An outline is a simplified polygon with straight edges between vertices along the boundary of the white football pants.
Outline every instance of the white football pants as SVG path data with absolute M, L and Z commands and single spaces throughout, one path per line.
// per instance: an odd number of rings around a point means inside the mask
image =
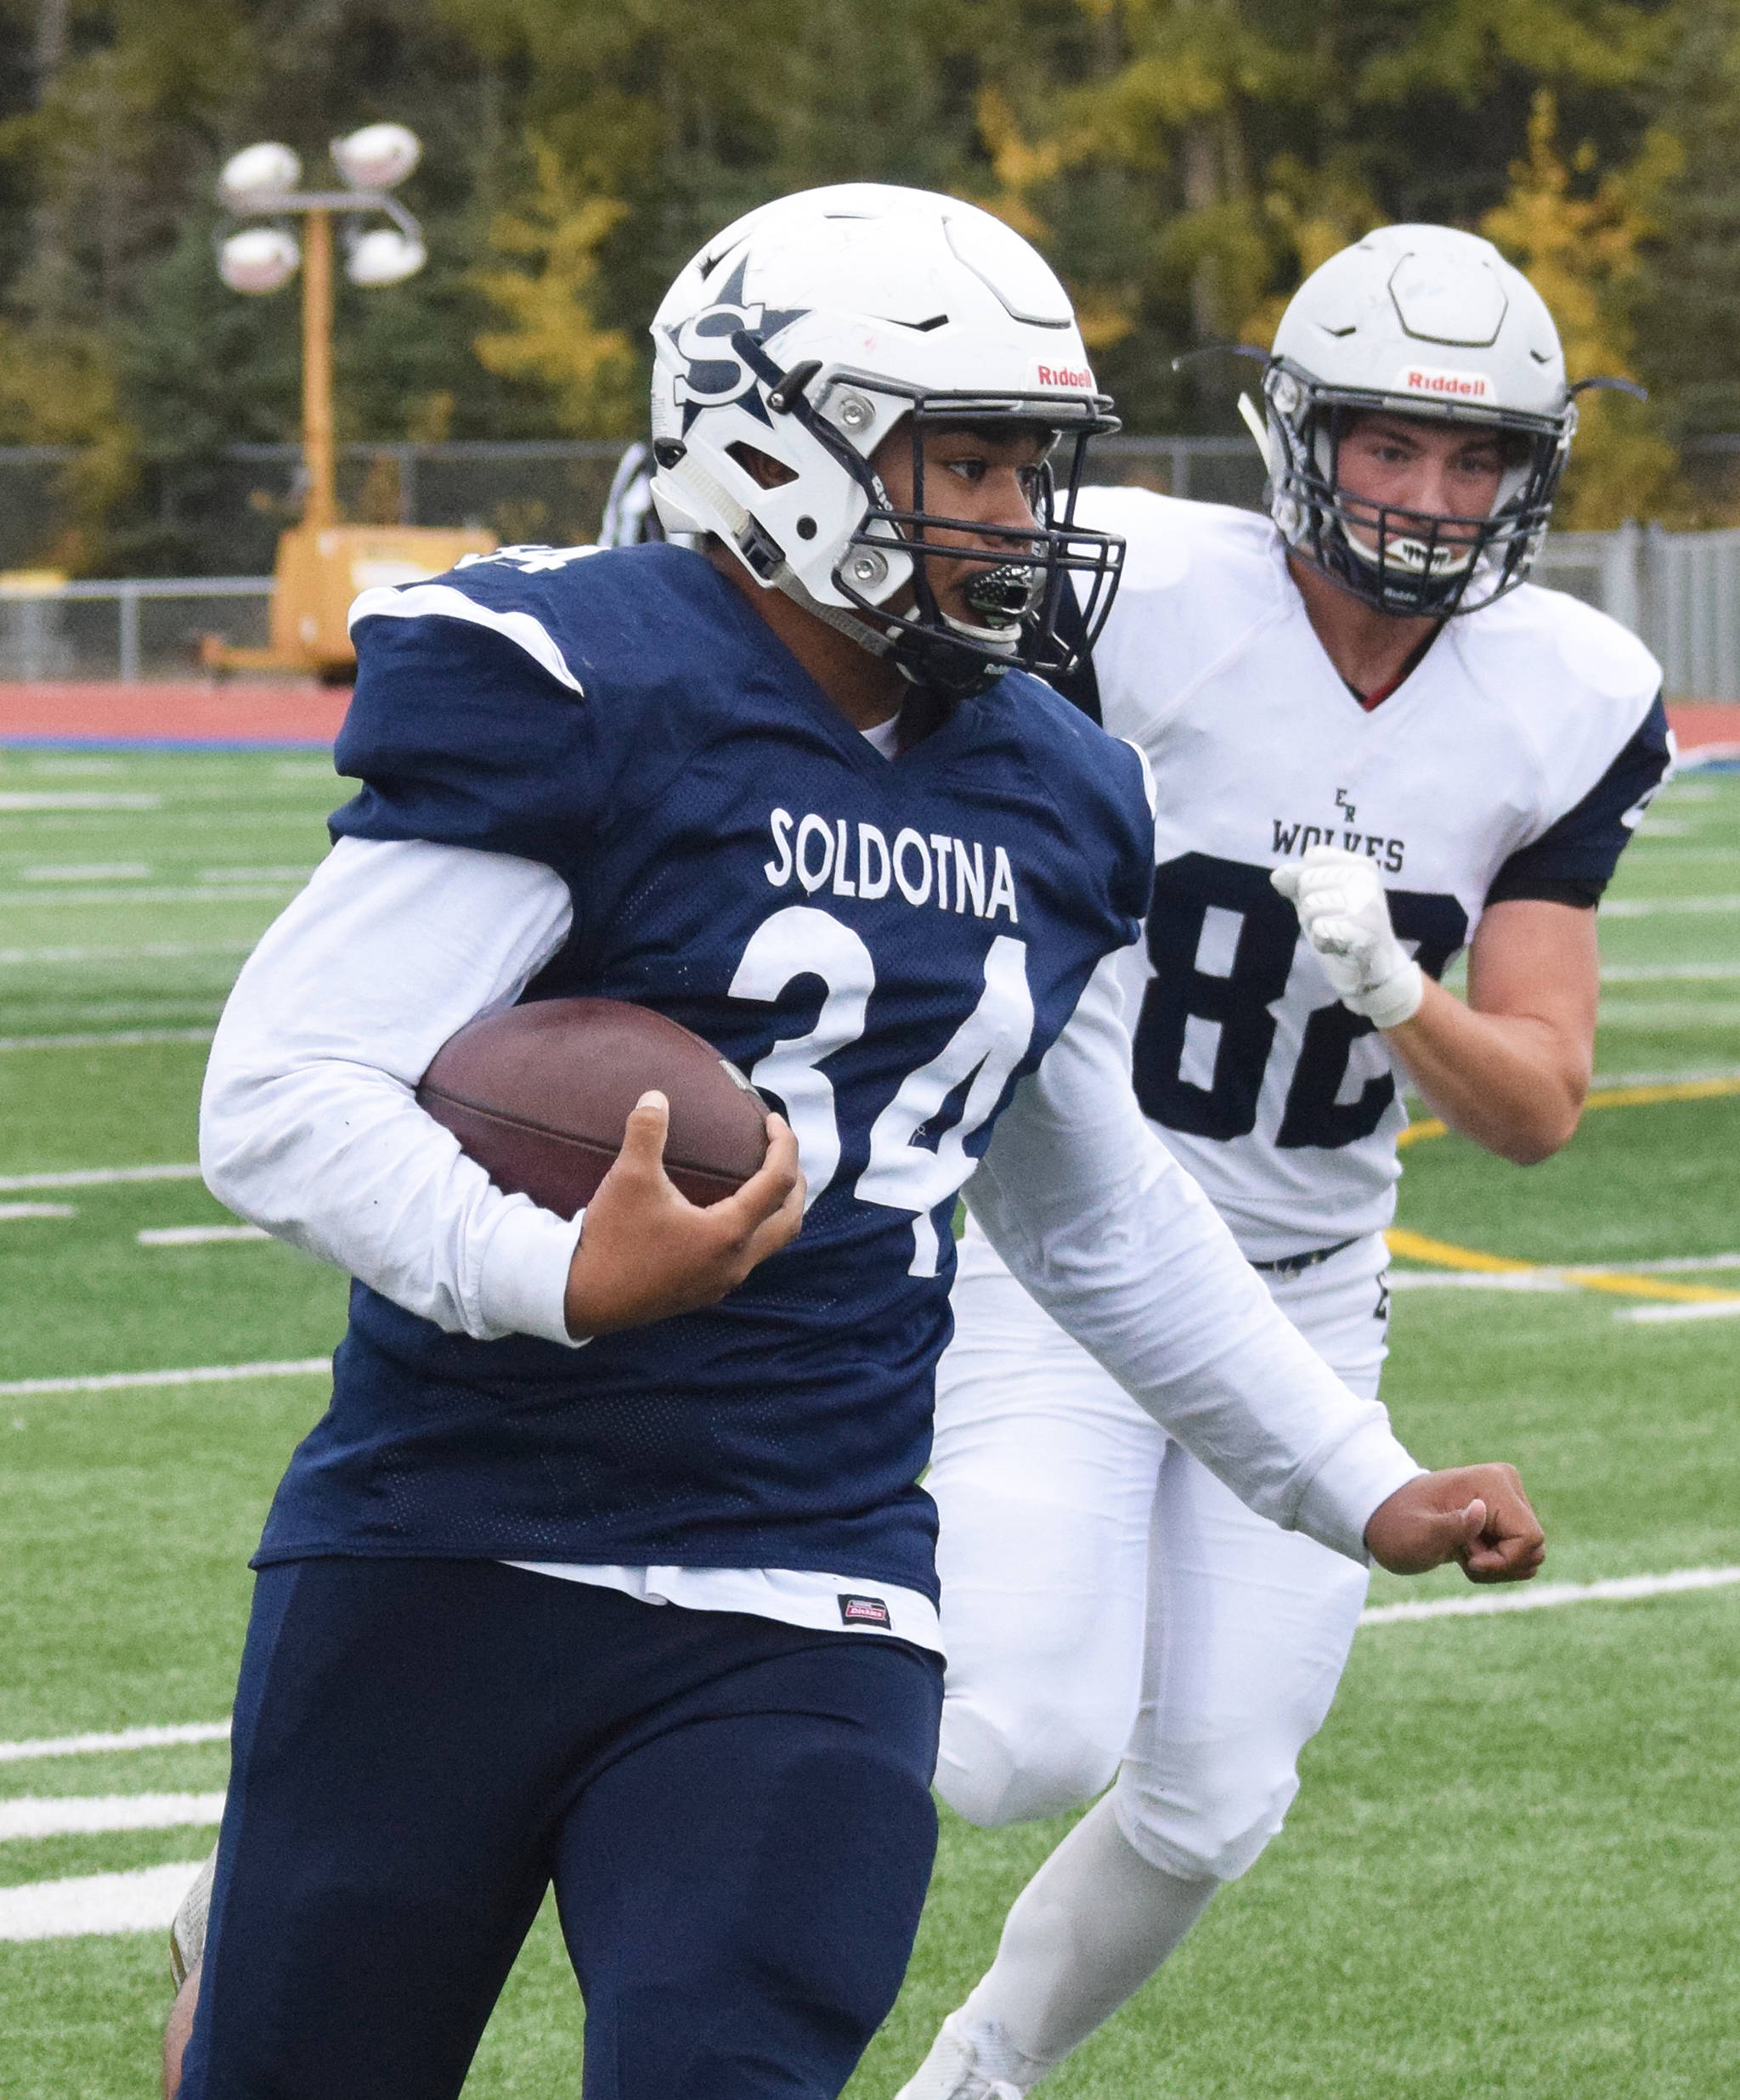
M 941 1512 L 939 1561 L 947 1673 L 937 1787 L 953 1809 L 981 1826 L 1050 1815 L 1090 1802 L 1116 1777 L 1115 1814 L 1122 1836 L 1149 1865 L 1184 1880 L 1231 1880 L 1246 1871 L 1277 1832 L 1297 1790 L 1297 1760 L 1328 1713 L 1366 1594 L 1365 1569 L 1256 1515 L 1170 1437 L 1025 1295 L 977 1232 L 969 1231 L 953 1297 L 957 1333 L 939 1368 L 935 1459 L 925 1483 Z M 1265 1279 L 1279 1307 L 1357 1394 L 1376 1396 L 1387 1346 L 1386 1245 L 1376 1233 L 1308 1270 Z

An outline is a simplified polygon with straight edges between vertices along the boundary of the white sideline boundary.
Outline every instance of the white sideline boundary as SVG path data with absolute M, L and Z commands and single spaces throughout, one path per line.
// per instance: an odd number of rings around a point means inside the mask
M 93 1753 L 122 1752 L 229 1740 L 232 1725 L 228 1718 L 216 1722 L 135 1726 L 116 1731 L 81 1733 L 59 1736 L 0 1742 L 0 1764 Z
M 215 1827 L 222 1820 L 225 1794 L 210 1792 L 202 1793 L 147 1793 L 127 1795 L 54 1797 L 25 1796 L 0 1801 L 0 1842 L 65 1835 L 191 1826 Z
M 1658 1574 L 1604 1579 L 1585 1584 L 1530 1584 L 1489 1589 L 1471 1596 L 1409 1601 L 1365 1609 L 1359 1623 L 1362 1628 L 1438 1618 L 1489 1616 L 1506 1612 L 1547 1609 L 1589 1602 L 1625 1602 L 1671 1594 L 1740 1585 L 1740 1566 L 1681 1570 Z
M 0 1383 L 0 1398 L 17 1398 L 153 1387 L 171 1387 L 278 1377 L 324 1375 L 331 1373 L 330 1355 L 309 1358 L 70 1377 L 31 1379 Z

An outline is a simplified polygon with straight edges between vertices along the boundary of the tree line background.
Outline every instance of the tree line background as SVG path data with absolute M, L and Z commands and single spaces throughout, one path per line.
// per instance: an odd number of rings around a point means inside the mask
M 1650 404 L 1590 397 L 1562 522 L 1599 528 L 1630 517 L 1713 523 L 1726 516 L 1720 492 L 1687 477 L 1686 442 L 1740 426 L 1740 0 L 0 0 L 0 444 L 78 444 L 55 560 L 89 574 L 173 571 L 188 564 L 188 516 L 229 443 L 295 438 L 298 410 L 297 291 L 250 300 L 223 290 L 212 263 L 216 172 L 230 152 L 261 137 L 285 139 L 324 182 L 328 139 L 378 117 L 411 124 L 427 154 L 404 194 L 426 225 L 430 266 L 402 287 L 341 296 L 337 347 L 339 435 L 366 440 L 633 436 L 642 423 L 646 321 L 669 279 L 709 232 L 767 195 L 828 180 L 883 179 L 952 190 L 985 204 L 1040 245 L 1072 288 L 1099 373 L 1136 432 L 1231 431 L 1234 377 L 1222 358 L 1171 370 L 1179 350 L 1223 340 L 1264 341 L 1302 274 L 1371 225 L 1403 218 L 1483 230 L 1531 275 L 1558 318 L 1573 375 L 1627 374 L 1650 387 Z

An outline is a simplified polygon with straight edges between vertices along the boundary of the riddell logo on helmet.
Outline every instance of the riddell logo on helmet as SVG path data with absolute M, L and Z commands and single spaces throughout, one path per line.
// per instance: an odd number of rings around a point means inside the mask
M 1394 383 L 1394 391 L 1477 400 L 1487 398 L 1491 390 L 1488 378 L 1482 374 L 1411 366 L 1405 367 Z
M 1093 373 L 1085 368 L 1051 367 L 1041 364 L 1037 369 L 1039 384 L 1047 387 L 1092 389 L 1094 383 Z

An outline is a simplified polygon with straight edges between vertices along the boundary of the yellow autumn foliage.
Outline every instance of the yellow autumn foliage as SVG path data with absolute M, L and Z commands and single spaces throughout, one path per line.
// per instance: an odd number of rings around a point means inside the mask
M 1527 157 L 1512 164 L 1508 194 L 1481 220 L 1481 229 L 1528 275 L 1555 317 L 1572 381 L 1597 376 L 1631 377 L 1635 343 L 1625 302 L 1641 267 L 1640 250 L 1654 231 L 1658 201 L 1681 167 L 1683 155 L 1671 133 L 1652 128 L 1636 159 L 1623 172 L 1605 172 L 1590 188 L 1573 186 L 1595 174 L 1594 150 L 1585 144 L 1566 157 L 1558 145 L 1556 98 L 1544 88 L 1533 99 Z M 1581 395 L 1579 427 L 1555 517 L 1562 528 L 1607 530 L 1631 517 L 1669 517 L 1686 507 L 1675 453 L 1654 428 L 1643 405 L 1619 393 L 1591 392 Z
M 624 331 L 599 325 L 593 304 L 600 274 L 598 248 L 630 208 L 617 199 L 582 194 L 547 141 L 530 141 L 534 179 L 530 195 L 519 209 L 499 214 L 490 229 L 490 249 L 528 266 L 478 269 L 472 279 L 505 316 L 508 325 L 478 334 L 473 346 L 481 364 L 500 376 L 534 382 L 548 391 L 562 426 L 575 436 L 630 436 L 637 431 L 641 416 L 633 348 Z
M 105 517 L 133 486 L 138 474 L 138 435 L 120 413 L 114 364 L 104 342 L 92 331 L 67 326 L 28 325 L 0 319 L 0 443 L 76 446 L 78 454 L 59 471 L 59 506 L 64 522 L 43 546 L 38 557 L 44 565 L 75 575 L 88 570 L 101 545 Z

